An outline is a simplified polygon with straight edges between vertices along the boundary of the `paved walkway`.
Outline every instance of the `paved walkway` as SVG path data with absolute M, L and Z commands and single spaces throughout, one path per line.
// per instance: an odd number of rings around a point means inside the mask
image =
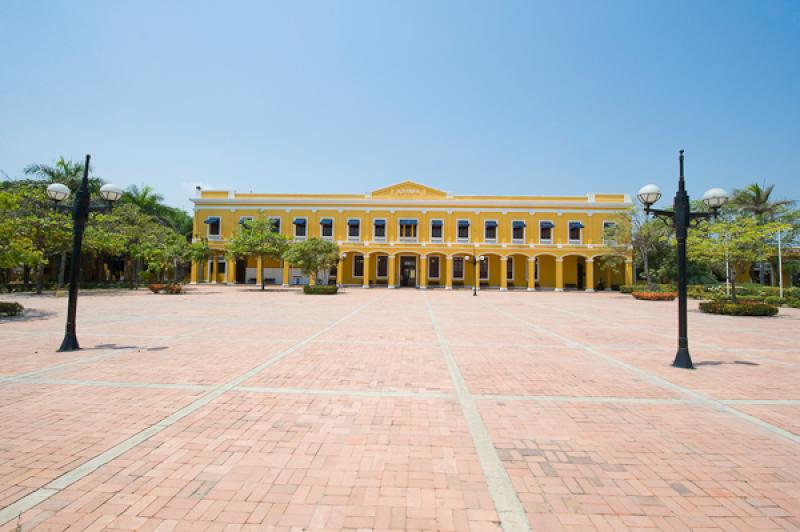
M 65 298 L 16 297 L 32 311 L 27 318 L 0 322 L 0 530 L 279 530 L 402 529 L 425 530 L 800 530 L 800 310 L 786 309 L 775 319 L 722 317 L 699 314 L 691 304 L 690 341 L 697 371 L 673 369 L 676 321 L 674 302 L 640 302 L 616 293 L 481 292 L 350 289 L 335 297 L 205 285 L 180 296 L 122 292 L 86 294 L 79 303 L 79 353 L 55 353 L 63 334 Z

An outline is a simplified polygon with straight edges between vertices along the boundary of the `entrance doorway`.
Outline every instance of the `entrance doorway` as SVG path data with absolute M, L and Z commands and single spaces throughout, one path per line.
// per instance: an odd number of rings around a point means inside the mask
M 416 287 L 416 257 L 410 257 L 406 256 L 400 258 L 400 286 L 405 287 Z
M 577 290 L 584 290 L 585 286 L 585 267 L 583 262 L 579 260 L 577 267 Z
M 235 282 L 238 284 L 246 284 L 246 261 L 243 259 L 239 259 L 236 261 Z

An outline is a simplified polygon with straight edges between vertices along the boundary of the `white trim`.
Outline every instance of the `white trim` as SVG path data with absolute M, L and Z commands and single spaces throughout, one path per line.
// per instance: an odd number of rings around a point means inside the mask
M 441 267 L 442 269 L 441 261 L 441 257 L 438 255 L 428 255 L 426 258 L 427 262 L 428 260 L 426 272 L 429 280 L 441 280 Z M 435 277 L 431 275 L 431 260 L 436 259 L 438 262 L 437 274 Z
M 417 223 L 414 225 L 415 229 L 415 237 L 403 237 L 401 234 L 400 228 L 402 224 L 400 222 L 400 218 L 397 219 L 397 229 L 398 231 L 397 235 L 398 237 L 397 241 L 403 243 L 415 243 L 419 242 L 419 218 L 402 218 L 404 220 L 413 220 Z
M 538 232 L 537 239 L 539 244 L 553 244 L 554 240 L 555 224 L 552 220 L 538 220 Z M 541 235 L 542 235 L 542 223 L 549 223 L 553 225 L 550 229 L 550 233 L 551 239 L 542 239 Z
M 456 220 L 456 230 L 455 234 L 456 238 L 456 243 L 469 243 L 471 239 L 471 234 L 472 224 L 469 218 L 460 218 Z M 467 228 L 467 237 L 463 238 L 459 236 L 460 222 L 465 221 L 468 223 Z
M 243 216 L 239 216 L 239 224 L 242 225 L 243 225 L 243 221 L 247 220 L 250 221 L 254 220 L 254 216 L 246 215 L 241 215 Z
M 360 217 L 352 217 L 348 216 L 345 221 L 346 225 L 346 241 L 353 242 L 360 242 L 363 234 L 362 227 L 362 221 Z M 358 235 L 354 237 L 350 235 L 350 228 L 351 226 L 349 222 L 353 220 L 357 220 L 359 222 L 358 227 Z
M 483 222 L 483 242 L 489 244 L 495 244 L 498 242 L 499 230 L 499 224 L 497 219 L 484 219 Z M 493 239 L 489 239 L 486 237 L 487 223 L 489 222 L 494 222 L 495 224 L 494 231 L 495 229 L 495 236 Z
M 277 234 L 283 234 L 283 229 L 284 229 L 283 225 L 282 218 L 281 216 L 268 216 L 266 221 L 270 222 L 273 220 L 277 220 L 278 222 L 278 229 Z
M 510 240 L 512 244 L 525 244 L 527 240 L 526 238 L 527 234 L 527 221 L 523 219 L 512 219 L 510 222 Z M 522 239 L 514 239 L 514 222 L 521 222 L 526 225 L 522 228 Z
M 579 244 L 583 244 L 583 236 L 584 236 L 583 232 L 585 228 L 583 222 L 579 220 L 567 220 L 567 236 L 568 244 L 572 245 Z M 579 239 L 570 239 L 570 232 L 571 230 L 570 225 L 573 223 L 578 223 L 582 226 L 579 230 Z
M 374 218 L 371 220 L 371 224 L 373 241 L 382 243 L 387 241 L 388 229 L 388 220 L 382 216 L 378 218 Z M 380 237 L 376 236 L 375 231 L 375 222 L 381 220 L 384 222 L 384 236 Z
M 303 240 L 308 240 L 309 230 L 308 216 L 292 216 L 292 231 L 294 240 L 302 241 Z M 297 226 L 294 222 L 298 219 L 303 219 L 305 222 L 304 226 L 305 228 L 305 236 L 297 236 Z
M 465 278 L 465 256 L 453 256 L 451 264 L 452 268 L 451 275 L 452 280 L 458 280 L 463 281 Z M 456 278 L 455 273 L 455 264 L 456 260 L 460 260 L 462 265 L 461 268 L 461 276 Z
M 441 218 L 434 218 L 429 220 L 429 231 L 430 239 L 429 239 L 431 243 L 443 243 L 445 240 L 445 228 L 446 230 L 445 220 Z M 441 237 L 435 238 L 433 236 L 433 222 L 436 221 L 441 222 Z
M 632 205 L 629 197 L 624 197 L 622 202 L 590 202 L 586 196 L 575 196 L 575 201 L 554 201 L 545 197 L 541 199 L 516 199 L 512 197 L 501 199 L 495 199 L 476 197 L 467 198 L 429 199 L 410 199 L 406 200 L 382 198 L 305 198 L 296 196 L 284 197 L 265 196 L 246 198 L 189 198 L 196 205 L 211 205 L 230 204 L 232 200 L 236 200 L 232 207 L 250 208 L 254 205 L 303 205 L 303 208 L 313 208 L 322 209 L 334 206 L 343 208 L 355 205 L 367 205 L 372 209 L 377 210 L 384 206 L 402 210 L 403 206 L 411 205 L 458 208 L 478 214 L 488 212 L 490 207 L 499 212 L 514 212 L 518 209 L 528 211 L 532 208 L 542 206 L 561 210 L 572 207 L 591 207 L 617 209 L 628 207 Z

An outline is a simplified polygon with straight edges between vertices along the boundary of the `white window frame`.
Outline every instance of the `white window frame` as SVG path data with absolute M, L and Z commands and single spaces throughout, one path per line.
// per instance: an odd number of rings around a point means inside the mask
M 489 255 L 484 256 L 486 267 L 486 277 L 482 276 L 481 267 L 484 261 L 479 260 L 477 266 L 479 270 L 479 281 L 490 281 L 490 264 Z
M 323 226 L 320 221 L 320 238 L 324 240 L 333 241 L 335 236 L 335 218 L 332 216 L 321 216 L 320 220 L 327 218 L 331 219 L 331 236 L 323 236 Z
M 470 220 L 461 218 L 456 220 L 456 241 L 459 243 L 470 242 L 471 238 L 471 234 L 472 224 Z M 465 238 L 459 236 L 460 222 L 468 222 L 467 229 L 467 237 Z
M 445 227 L 444 220 L 439 218 L 431 219 L 429 225 L 429 234 L 431 235 L 430 240 L 431 242 L 435 242 L 439 243 L 444 241 Z M 433 222 L 441 222 L 441 236 L 436 238 L 433 237 Z
M 377 242 L 386 242 L 388 233 L 388 220 L 385 218 L 374 218 L 372 221 L 372 226 L 373 240 Z M 375 221 L 384 221 L 384 237 L 379 237 L 375 235 Z
M 506 262 L 506 273 L 505 273 L 507 282 L 508 281 L 514 281 L 514 263 L 513 256 L 508 256 Z M 508 277 L 508 270 L 509 264 L 511 267 L 511 275 L 512 276 Z
M 540 244 L 552 244 L 554 240 L 555 223 L 551 220 L 540 220 L 538 223 L 539 232 L 538 230 L 538 240 Z M 550 229 L 550 239 L 542 239 L 541 235 L 542 227 L 543 223 L 549 223 L 553 225 Z
M 614 240 L 608 240 L 606 237 L 606 224 L 610 224 L 616 227 L 617 223 L 611 220 L 603 220 L 602 222 L 603 242 L 605 246 L 609 246 L 616 247 L 618 242 Z
M 452 264 L 451 263 L 452 268 L 452 272 L 451 272 L 453 280 L 464 280 L 465 270 L 465 257 L 453 257 Z M 455 261 L 460 260 L 462 264 L 461 271 L 461 276 L 456 278 L 455 273 Z
M 525 220 L 520 219 L 516 219 L 511 221 L 510 226 L 511 242 L 514 244 L 521 244 L 525 243 L 526 239 L 527 223 Z M 522 229 L 522 235 L 523 233 L 522 239 L 514 239 L 514 222 L 521 222 L 526 225 Z
M 359 255 L 355 254 L 357 255 L 353 255 L 353 257 L 351 269 L 352 277 L 355 278 L 363 278 L 365 264 L 363 255 Z M 356 263 L 356 259 L 361 256 L 362 266 L 362 274 L 360 275 L 356 275 L 356 271 L 355 269 Z
M 427 266 L 427 270 L 428 278 L 432 280 L 439 280 L 441 277 L 441 272 L 442 264 L 441 257 L 434 255 L 427 258 L 428 261 Z M 431 261 L 435 259 L 438 261 L 438 267 L 437 274 L 435 277 L 430 274 L 431 270 Z
M 206 226 L 207 232 L 207 236 L 208 240 L 220 240 L 222 237 L 222 216 L 208 215 L 205 219 L 213 217 L 217 218 L 219 220 L 218 225 L 218 233 L 211 235 L 210 230 L 212 224 L 208 224 L 204 223 Z
M 278 222 L 278 229 L 277 234 L 283 234 L 283 224 L 282 217 L 280 216 L 268 216 L 267 219 L 268 223 L 274 221 L 272 220 L 277 220 Z
M 254 216 L 249 216 L 245 215 L 243 216 L 239 216 L 239 224 L 242 225 L 243 225 L 245 221 L 250 221 L 254 220 Z
M 499 222 L 495 219 L 487 219 L 483 221 L 483 242 L 486 243 L 494 244 L 498 242 L 499 234 Z M 494 228 L 495 232 L 495 236 L 492 240 L 486 237 L 486 233 L 488 228 L 486 224 L 490 222 L 496 223 Z
M 389 272 L 389 259 L 388 255 L 377 255 L 375 263 L 376 267 L 376 279 L 387 279 Z M 386 261 L 386 275 L 380 275 L 379 268 L 379 264 L 382 258 Z
M 346 240 L 351 241 L 361 241 L 362 233 L 363 233 L 362 228 L 363 227 L 361 218 L 357 217 L 348 217 L 346 222 L 347 228 Z M 350 236 L 350 221 L 358 221 L 358 236 Z
M 293 216 L 292 222 L 293 230 L 292 228 L 293 236 L 294 240 L 298 240 L 300 241 L 308 239 L 309 228 L 308 223 L 308 217 L 302 216 Z M 298 219 L 303 219 L 305 222 L 305 236 L 297 236 L 297 226 L 294 222 Z
M 581 227 L 579 230 L 579 239 L 574 239 L 570 238 L 570 233 L 571 229 L 570 227 L 572 223 L 579 223 L 582 225 L 584 225 L 582 221 L 578 220 L 568 220 L 567 225 L 567 238 L 569 244 L 583 244 L 583 235 L 585 227 Z
M 411 242 L 409 243 L 419 242 L 419 237 L 420 233 L 419 228 L 419 219 L 417 218 L 399 218 L 397 223 L 398 233 L 398 241 L 401 242 Z M 400 228 L 402 224 L 400 222 L 401 219 L 404 220 L 414 220 L 416 223 L 415 228 L 416 226 L 416 236 L 412 238 L 410 237 L 405 237 L 401 236 L 401 232 Z

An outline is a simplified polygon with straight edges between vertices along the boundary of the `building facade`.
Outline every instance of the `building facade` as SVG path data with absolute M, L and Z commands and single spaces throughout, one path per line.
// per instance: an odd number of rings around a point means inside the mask
M 287 286 L 308 282 L 299 270 L 281 261 L 263 261 L 255 257 L 233 260 L 224 257 L 226 242 L 247 218 L 265 217 L 273 222 L 276 230 L 294 240 L 318 237 L 338 243 L 342 255 L 336 268 L 318 275 L 317 282 L 361 287 L 472 288 L 522 289 L 595 290 L 632 282 L 632 253 L 605 241 L 606 230 L 615 214 L 632 206 L 625 194 L 589 194 L 582 196 L 545 197 L 527 196 L 458 196 L 409 181 L 364 194 L 264 194 L 223 191 L 202 191 L 194 201 L 194 239 L 208 238 L 210 248 L 219 253 L 207 263 L 192 266 L 191 282 L 263 283 Z

